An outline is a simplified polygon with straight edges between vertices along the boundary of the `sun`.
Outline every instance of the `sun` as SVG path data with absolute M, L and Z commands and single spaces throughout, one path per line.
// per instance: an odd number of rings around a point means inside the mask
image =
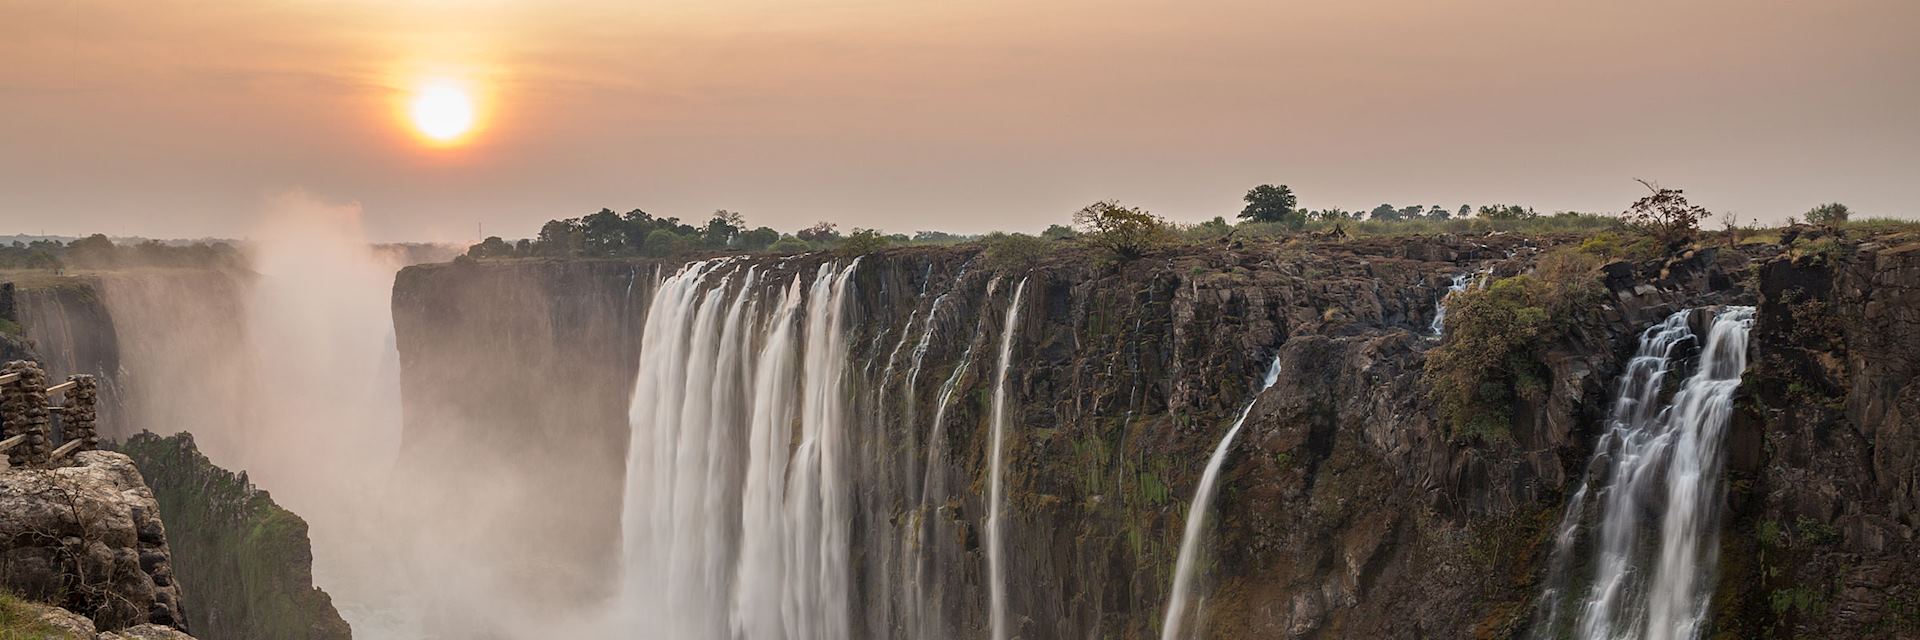
M 434 80 L 423 84 L 417 89 L 410 103 L 409 113 L 413 124 L 419 133 L 432 141 L 443 144 L 456 142 L 473 128 L 476 113 L 475 104 L 469 92 L 458 83 L 448 80 Z

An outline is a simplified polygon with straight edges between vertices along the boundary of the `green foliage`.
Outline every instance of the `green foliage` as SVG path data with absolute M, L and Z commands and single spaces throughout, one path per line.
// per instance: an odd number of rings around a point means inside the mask
M 1829 524 L 1815 520 L 1805 516 L 1801 516 L 1796 520 L 1794 528 L 1798 534 L 1798 538 L 1801 543 L 1818 546 L 1827 546 L 1837 543 L 1840 539 L 1840 535 L 1837 529 Z
M 35 610 L 27 606 L 25 602 L 12 594 L 0 590 L 0 640 L 93 640 L 72 635 L 40 620 Z
M 174 569 L 181 583 L 192 590 L 186 611 L 190 628 L 205 638 L 304 638 L 312 640 L 347 640 L 349 631 L 327 598 L 310 583 L 311 557 L 307 525 L 302 519 L 275 504 L 269 495 L 252 486 L 246 476 L 218 468 L 197 450 L 189 433 L 163 437 L 144 432 L 128 439 L 118 448 L 132 459 L 154 493 L 168 531 Z
M 841 237 L 834 222 L 822 221 L 814 225 L 796 232 L 794 236 L 818 249 L 828 248 L 840 241 Z
M 1429 216 L 1413 219 L 1379 220 L 1362 220 L 1346 217 L 1347 213 L 1336 209 L 1325 212 L 1312 212 L 1313 219 L 1305 226 L 1306 231 L 1325 232 L 1337 227 L 1354 236 L 1387 236 L 1426 235 L 1446 233 L 1478 235 L 1498 231 L 1522 233 L 1592 233 L 1621 230 L 1623 224 L 1614 216 L 1577 213 L 1567 213 L 1519 219 L 1454 218 L 1440 219 Z M 1243 236 L 1264 237 L 1284 235 L 1293 231 L 1276 224 L 1242 223 L 1236 228 Z
M 1843 225 L 1846 230 L 1859 232 L 1870 235 L 1903 233 L 1908 234 L 1920 234 L 1920 220 L 1885 217 L 1874 217 L 1864 219 L 1850 220 Z
M 1295 195 L 1287 185 L 1261 185 L 1248 191 L 1242 199 L 1247 203 L 1238 216 L 1243 221 L 1277 223 L 1297 229 L 1306 222 L 1305 213 L 1296 209 L 1297 199 Z
M 1844 225 L 1849 221 L 1850 211 L 1846 205 L 1838 203 L 1826 203 L 1813 208 L 1804 215 L 1806 221 L 1811 224 L 1832 228 L 1836 228 Z
M 1064 240 L 1077 238 L 1079 233 L 1067 225 L 1052 224 L 1042 232 L 1040 237 L 1047 240 Z
M 1602 294 L 1594 270 L 1600 261 L 1592 255 L 1564 249 L 1543 256 L 1534 274 L 1500 279 L 1484 291 L 1468 290 L 1449 296 L 1444 343 L 1427 353 L 1423 378 L 1441 416 L 1456 437 L 1476 437 L 1490 441 L 1510 439 L 1513 402 L 1523 395 L 1534 395 L 1546 391 L 1548 373 L 1540 358 L 1547 344 L 1564 335 L 1566 323 L 1558 320 Z
M 690 238 L 686 237 L 667 229 L 656 229 L 649 233 L 645 239 L 641 251 L 643 255 L 658 257 L 664 257 L 676 255 L 696 247 L 696 242 Z
M 1087 206 L 1074 214 L 1074 224 L 1084 230 L 1083 241 L 1107 251 L 1121 260 L 1135 259 L 1156 247 L 1167 242 L 1171 235 L 1169 226 L 1163 219 L 1140 208 L 1123 206 L 1115 201 L 1101 201 Z
M 1184 225 L 1179 228 L 1179 235 L 1184 239 L 1191 242 L 1201 242 L 1219 239 L 1231 233 L 1235 227 L 1226 221 L 1224 217 L 1217 217 L 1194 225 Z
M 782 237 L 767 248 L 768 253 L 787 255 L 805 253 L 813 250 L 812 245 L 805 241 L 791 235 Z
M 984 265 L 988 270 L 998 273 L 1017 273 L 1026 271 L 1046 256 L 1054 242 L 1022 234 L 1011 234 L 995 233 L 984 237 L 981 241 L 984 245 Z
M 748 251 L 765 251 L 781 239 L 781 233 L 769 227 L 759 227 L 754 229 L 742 232 L 737 238 L 738 248 Z
M 1502 204 L 1494 204 L 1492 205 L 1484 205 L 1478 208 L 1477 213 L 1478 217 L 1489 220 L 1525 220 L 1537 218 L 1538 214 L 1533 208 Z
M 910 242 L 917 244 L 943 245 L 954 244 L 965 241 L 966 237 L 960 235 L 938 231 L 918 231 L 911 237 Z
M 1661 253 L 1660 243 L 1651 236 L 1626 232 L 1607 231 L 1591 235 L 1578 246 L 1579 252 L 1601 258 L 1639 260 L 1654 258 Z
M 1770 547 L 1779 547 L 1783 539 L 1780 524 L 1774 521 L 1768 520 L 1760 523 L 1756 530 L 1756 537 L 1763 546 Z
M 470 258 L 497 258 L 512 257 L 515 252 L 515 247 L 497 236 L 492 236 L 487 238 L 480 243 L 470 246 L 465 255 Z
M 9 335 L 18 336 L 23 335 L 23 329 L 19 323 L 8 318 L 0 317 L 0 335 Z
M 65 267 L 85 269 L 108 269 L 154 267 L 208 268 L 213 269 L 245 267 L 246 260 L 236 248 L 224 242 L 197 242 L 189 244 L 172 244 L 149 240 L 119 245 L 100 233 L 65 244 L 53 239 L 42 239 L 27 243 L 16 241 L 0 247 L 0 269 L 59 269 Z
M 1824 615 L 1827 608 L 1827 599 L 1824 593 L 1812 587 L 1803 585 L 1773 590 L 1769 595 L 1769 604 L 1772 611 L 1777 617 L 1791 612 L 1800 615 Z
M 847 236 L 839 243 L 837 250 L 841 255 L 850 256 L 856 256 L 876 252 L 890 245 L 891 240 L 875 229 L 856 228 L 852 233 Z

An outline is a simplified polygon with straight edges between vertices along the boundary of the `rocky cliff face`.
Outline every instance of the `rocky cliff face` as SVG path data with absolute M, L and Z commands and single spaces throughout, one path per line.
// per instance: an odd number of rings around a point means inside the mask
M 170 525 L 174 567 L 193 605 L 185 612 L 195 633 L 208 640 L 263 638 L 291 640 L 347 640 L 351 632 L 325 592 L 313 587 L 312 559 L 306 521 L 275 504 L 268 492 L 257 490 L 246 478 L 216 467 L 198 451 L 189 433 L 164 437 L 142 431 L 116 446 L 142 470 L 154 494 L 161 518 Z
M 897 562 L 905 523 L 931 522 L 940 569 L 927 585 L 952 635 L 978 635 L 986 623 L 983 542 L 993 351 L 1014 282 L 1027 278 L 1024 310 L 1013 332 L 1007 453 L 1009 609 L 1018 637 L 1144 637 L 1156 635 L 1189 498 L 1209 452 L 1277 355 L 1282 376 L 1255 404 L 1224 475 L 1202 628 L 1209 637 L 1512 637 L 1524 630 L 1551 542 L 1546 538 L 1592 449 L 1619 370 L 1638 333 L 1671 311 L 1700 305 L 1765 302 L 1755 330 L 1760 361 L 1780 352 L 1787 367 L 1815 371 L 1825 403 L 1789 400 L 1765 366 L 1750 371 L 1748 418 L 1735 430 L 1731 527 L 1748 533 L 1723 535 L 1722 631 L 1844 635 L 1862 629 L 1908 629 L 1914 474 L 1914 394 L 1912 245 L 1863 247 L 1843 255 L 1775 259 L 1781 248 L 1704 249 L 1671 259 L 1606 266 L 1604 301 L 1555 321 L 1565 329 L 1539 351 L 1546 380 L 1514 401 L 1511 439 L 1459 438 L 1439 422 L 1421 379 L 1434 305 L 1454 274 L 1488 270 L 1504 277 L 1530 270 L 1547 239 L 1492 237 L 1186 247 L 1117 265 L 1065 249 L 1017 272 L 996 273 L 971 249 L 898 249 L 864 257 L 851 280 L 849 409 L 858 455 L 854 542 L 861 636 L 890 637 L 903 625 Z M 524 261 L 423 266 L 402 272 L 395 291 L 411 457 L 456 450 L 484 452 L 472 468 L 507 473 L 534 486 L 516 504 L 564 523 L 567 550 L 546 557 L 575 575 L 608 576 L 617 533 L 627 410 L 649 285 L 674 264 Z M 1830 337 L 1809 337 L 1780 301 L 1828 301 Z M 759 260 L 770 273 L 806 273 L 829 256 Z M 923 511 L 914 492 L 924 479 L 951 488 L 949 498 Z M 580 495 L 603 510 L 558 509 L 550 497 Z M 953 384 L 941 431 L 930 424 L 945 380 Z M 1732 559 L 1765 547 L 1765 566 Z M 1832 585 L 1818 598 L 1796 590 L 1809 582 Z M 1838 547 L 1811 551 L 1805 531 Z
M 1744 637 L 1920 637 L 1920 542 L 1915 539 L 1920 520 L 1920 243 L 1911 238 L 1839 244 L 1775 257 L 1756 266 L 1761 297 L 1754 366 L 1749 370 L 1733 436 L 1731 522 L 1721 550 L 1720 628 Z
M 173 572 L 172 555 L 156 501 L 130 459 L 118 453 L 90 451 L 75 454 L 70 464 L 48 468 L 21 468 L 0 472 L 0 585 L 22 597 L 55 604 L 88 617 L 98 628 L 112 630 L 152 623 L 187 630 L 179 585 Z
M 345 638 L 349 631 L 325 594 L 312 587 L 312 559 L 305 522 L 253 489 L 245 479 L 211 465 L 190 436 L 167 438 L 135 434 L 140 429 L 205 429 L 225 437 L 213 437 L 229 456 L 245 447 L 246 435 L 257 430 L 257 410 L 247 402 L 261 376 L 243 347 L 246 336 L 243 288 L 250 274 L 229 270 L 147 269 L 68 276 L 22 273 L 12 281 L 19 337 L 0 335 L 0 351 L 42 362 L 56 381 L 71 372 L 99 376 L 101 433 L 121 441 L 151 484 L 158 506 L 141 511 L 149 519 L 171 524 L 178 553 L 169 560 L 170 575 L 197 605 L 186 608 L 184 619 L 204 638 Z

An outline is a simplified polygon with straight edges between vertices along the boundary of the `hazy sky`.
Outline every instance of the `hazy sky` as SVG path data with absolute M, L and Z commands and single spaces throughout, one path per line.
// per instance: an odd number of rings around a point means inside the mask
M 1117 198 L 1185 222 L 1237 212 L 1245 189 L 1264 182 L 1292 184 L 1306 207 L 1513 202 L 1548 210 L 1618 211 L 1641 192 L 1635 176 L 1686 189 L 1699 203 L 1776 221 L 1832 199 L 1869 214 L 1920 216 L 1920 3 L 1913 0 L 1684 1 L 1442 0 L 1239 1 L 1005 0 L 209 1 L 0 0 L 0 231 L 166 236 L 243 235 L 272 197 L 298 186 L 333 202 L 359 202 L 376 239 L 469 240 L 483 222 L 488 235 L 529 236 L 543 220 L 613 207 L 702 220 L 718 207 L 788 231 L 821 219 L 891 230 L 1038 230 L 1094 199 Z M 462 145 L 425 145 L 403 115 L 410 93 L 430 78 L 449 78 L 474 88 L 481 123 Z

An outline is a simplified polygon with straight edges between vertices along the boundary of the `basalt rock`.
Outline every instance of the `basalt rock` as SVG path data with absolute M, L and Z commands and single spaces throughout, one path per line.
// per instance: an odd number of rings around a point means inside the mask
M 1231 446 L 1218 499 L 1201 635 L 1224 638 L 1512 638 L 1526 628 L 1557 519 L 1595 445 L 1619 373 L 1641 330 L 1681 308 L 1758 303 L 1756 362 L 1730 438 L 1730 529 L 1723 540 L 1719 631 L 1743 637 L 1912 635 L 1916 466 L 1915 249 L 1899 242 L 1796 257 L 1780 245 L 1700 248 L 1665 258 L 1607 264 L 1598 275 L 1608 296 L 1554 319 L 1553 339 L 1534 350 L 1545 375 L 1515 399 L 1507 438 L 1458 437 L 1441 421 L 1421 379 L 1429 349 L 1446 339 L 1426 335 L 1436 303 L 1455 274 L 1525 275 L 1566 238 L 1480 237 L 1251 240 L 1172 248 L 1122 262 L 1065 244 L 1027 268 L 996 274 L 972 247 L 890 249 L 860 258 L 848 300 L 850 430 L 856 445 L 854 555 L 860 638 L 901 635 L 893 581 L 900 522 L 930 522 L 940 569 L 923 586 L 947 613 L 947 635 L 980 636 L 985 618 L 983 527 L 992 392 L 990 350 L 1002 331 L 1014 331 L 1006 440 L 1008 608 L 1018 637 L 1149 637 L 1156 634 L 1187 504 L 1208 455 L 1277 354 L 1281 379 L 1256 400 L 1242 436 Z M 609 505 L 602 513 L 556 513 L 569 546 L 545 556 L 575 575 L 609 577 L 631 384 L 650 285 L 675 261 L 513 261 L 413 267 L 400 275 L 394 301 L 407 393 L 409 459 L 430 460 L 456 442 L 480 449 L 470 467 L 531 482 L 523 511 L 544 514 L 553 491 Z M 931 447 L 948 452 L 925 475 L 954 491 L 924 509 L 908 494 Z M 845 256 L 743 257 L 794 274 Z M 997 327 L 1019 279 L 1027 286 L 1018 327 Z M 945 380 L 954 392 L 941 432 L 928 422 Z M 507 551 L 531 533 L 491 530 Z
M 75 454 L 67 466 L 8 470 L 0 474 L 0 585 L 24 598 L 52 603 L 88 617 L 99 629 L 116 630 L 150 623 L 187 630 L 180 586 L 174 580 L 165 525 L 161 521 L 157 504 L 131 460 L 118 453 L 90 451 Z

